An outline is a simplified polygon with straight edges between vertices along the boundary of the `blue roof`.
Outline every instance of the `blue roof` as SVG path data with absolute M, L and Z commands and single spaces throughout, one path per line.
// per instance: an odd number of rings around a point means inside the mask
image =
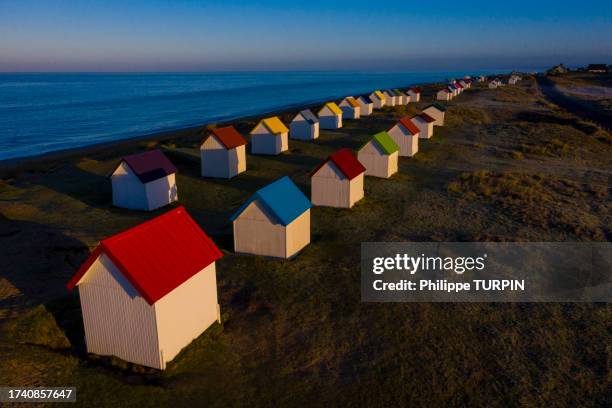
M 258 200 L 276 219 L 281 224 L 285 226 L 289 224 L 306 211 L 312 207 L 311 202 L 293 182 L 289 177 L 285 176 L 266 186 L 257 191 L 231 216 L 230 220 L 234 221 L 253 201 Z

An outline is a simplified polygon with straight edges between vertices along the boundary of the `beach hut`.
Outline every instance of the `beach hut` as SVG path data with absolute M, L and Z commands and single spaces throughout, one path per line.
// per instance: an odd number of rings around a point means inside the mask
M 509 78 L 508 83 L 508 84 L 513 85 L 519 82 L 519 77 L 515 75 L 513 75 Z
M 483 83 L 481 82 L 486 82 L 487 78 L 486 76 L 480 76 L 479 75 L 478 82 Z
M 437 100 L 444 101 L 450 101 L 452 97 L 452 92 L 447 88 L 446 88 L 437 92 L 436 97 Z
M 377 90 L 368 95 L 373 104 L 375 109 L 379 109 L 385 106 L 387 102 L 385 95 L 381 92 L 381 91 Z
M 368 96 L 361 96 L 357 98 L 357 102 L 359 103 L 360 107 L 360 115 L 363 116 L 368 116 L 372 114 L 374 105 Z
M 446 107 L 442 105 L 437 103 L 433 103 L 424 108 L 422 111 L 424 113 L 435 119 L 434 126 L 443 126 L 445 117 Z
M 315 114 L 309 109 L 306 109 L 299 112 L 294 118 L 290 124 L 290 137 L 294 139 L 305 140 L 313 140 L 319 137 L 319 120 Z
M 465 89 L 464 88 L 459 82 L 455 82 L 453 85 L 457 88 L 459 94 L 463 93 Z
M 383 93 L 385 95 L 386 103 L 387 106 L 393 106 L 397 105 L 397 97 L 392 90 L 384 90 Z
M 339 106 L 343 113 L 343 119 L 359 119 L 361 112 L 360 104 L 359 104 L 354 97 L 350 96 L 343 99 L 339 105 Z
M 224 178 L 229 179 L 246 170 L 246 139 L 240 135 L 233 126 L 225 126 L 227 127 L 214 128 L 208 136 L 203 141 L 200 145 L 201 167 L 201 174 L 203 177 Z
M 459 83 L 459 84 L 463 90 L 464 90 L 468 89 L 469 86 L 467 81 L 463 80 L 461 80 L 457 82 Z
M 337 129 L 342 127 L 342 119 L 343 113 L 336 103 L 332 102 L 327 102 L 320 110 L 318 113 L 319 117 L 320 127 L 323 129 Z
M 309 200 L 289 178 L 285 176 L 262 188 L 253 194 L 232 216 L 235 252 L 240 253 L 266 256 L 287 259 L 293 256 L 310 243 L 310 212 L 311 204 Z
M 420 133 L 419 129 L 407 116 L 399 120 L 387 133 L 399 147 L 399 156 L 412 157 L 418 152 L 418 141 Z
M 448 87 L 451 92 L 452 92 L 452 96 L 454 97 L 458 96 L 459 92 L 459 88 L 454 84 L 450 84 Z
M 494 89 L 498 87 L 498 84 L 496 80 L 494 80 L 489 82 L 488 86 L 490 89 Z
M 397 105 L 405 105 L 409 103 L 409 96 L 405 94 L 398 89 L 394 89 L 393 91 L 397 99 Z
M 313 205 L 347 208 L 350 208 L 364 196 L 364 189 L 363 184 L 365 168 L 355 156 L 351 150 L 343 148 L 330 156 L 311 173 L 311 198 Z
M 277 116 L 263 119 L 256 125 L 250 133 L 251 137 L 251 149 L 253 154 L 276 155 L 284 151 L 288 150 L 288 129 Z
M 414 87 L 410 89 L 407 92 L 410 97 L 410 101 L 413 102 L 419 102 L 420 100 L 421 93 L 421 89 L 417 87 Z
M 399 147 L 389 135 L 386 131 L 378 133 L 358 151 L 358 160 L 365 168 L 365 175 L 383 178 L 389 178 L 398 171 L 398 157 Z
M 123 157 L 110 176 L 112 187 L 112 198 L 114 206 L 129 209 L 151 211 L 159 208 L 178 200 L 177 186 L 175 176 L 177 169 L 159 149 Z
M 411 119 L 412 123 L 416 125 L 419 129 L 419 138 L 424 139 L 428 139 L 433 136 L 434 126 L 435 119 L 425 113 L 421 113 Z
M 222 253 L 181 206 L 151 220 L 101 241 L 66 286 L 71 290 L 78 287 L 84 327 L 87 353 L 118 357 L 126 361 L 162 370 L 186 346 L 216 321 L 220 321 L 220 309 L 218 304 L 215 262 L 222 257 Z

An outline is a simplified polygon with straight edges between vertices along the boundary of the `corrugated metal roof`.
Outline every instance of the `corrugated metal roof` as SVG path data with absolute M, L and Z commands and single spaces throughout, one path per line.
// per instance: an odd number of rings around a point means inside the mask
M 152 150 L 145 152 L 139 153 L 123 157 L 120 162 L 113 171 L 113 173 L 122 162 L 125 162 L 143 184 L 168 176 L 177 172 L 176 168 L 160 150 Z
M 324 161 L 311 173 L 311 177 L 324 165 L 329 161 L 332 161 L 337 168 L 350 180 L 365 172 L 365 168 L 349 148 L 342 148 L 330 156 Z
M 327 102 L 324 106 L 319 112 L 319 116 L 321 114 L 322 110 L 326 107 L 336 115 L 342 115 L 342 111 L 335 102 Z
M 359 103 L 356 101 L 354 97 L 351 96 L 346 98 L 349 104 L 353 107 L 360 107 Z
M 391 154 L 399 151 L 399 147 L 391 137 L 388 133 L 383 131 L 378 133 L 374 135 L 372 141 L 378 145 L 386 154 Z
M 285 176 L 262 188 L 253 194 L 230 218 L 231 222 L 237 219 L 240 215 L 252 202 L 256 200 L 262 204 L 276 219 L 280 223 L 285 226 L 292 222 L 312 206 L 311 202 L 293 182 L 289 177 Z
M 246 139 L 241 135 L 237 131 L 233 126 L 222 127 L 213 129 L 212 133 L 223 145 L 227 149 L 231 149 L 242 145 L 246 145 L 247 143 Z
M 426 109 L 432 107 L 436 109 L 441 112 L 445 112 L 447 109 L 446 107 L 438 103 L 433 103 L 423 108 Z
M 404 117 L 399 120 L 399 124 L 405 128 L 407 130 L 413 135 L 417 135 L 420 131 L 418 127 L 407 117 Z
M 222 253 L 189 215 L 183 206 L 181 206 L 153 219 L 102 241 L 66 286 L 71 290 L 81 279 L 102 252 L 106 254 L 125 277 L 148 303 L 153 304 L 209 265 L 222 257 Z
M 304 118 L 307 121 L 312 124 L 320 122 L 319 121 L 319 120 L 315 114 L 309 109 L 306 109 L 299 112 Z
M 284 133 L 289 131 L 288 129 L 277 116 L 266 118 L 260 121 L 251 132 L 251 133 L 262 123 L 271 133 L 275 134 L 279 134 Z

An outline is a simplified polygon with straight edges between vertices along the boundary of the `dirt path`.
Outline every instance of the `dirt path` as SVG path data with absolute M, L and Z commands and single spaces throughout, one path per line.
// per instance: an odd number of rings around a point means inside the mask
M 591 121 L 602 127 L 608 131 L 612 131 L 612 115 L 608 112 L 603 111 L 582 101 L 578 98 L 567 95 L 560 91 L 552 80 L 544 76 L 537 76 L 536 78 L 543 95 L 551 102 L 566 110 L 570 111 L 583 119 Z

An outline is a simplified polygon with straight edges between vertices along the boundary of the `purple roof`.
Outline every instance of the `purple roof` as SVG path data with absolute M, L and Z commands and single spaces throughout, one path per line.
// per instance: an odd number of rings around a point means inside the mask
M 177 172 L 176 168 L 160 150 L 153 150 L 122 157 L 122 162 L 126 163 L 139 179 L 143 183 L 147 183 L 167 176 Z

